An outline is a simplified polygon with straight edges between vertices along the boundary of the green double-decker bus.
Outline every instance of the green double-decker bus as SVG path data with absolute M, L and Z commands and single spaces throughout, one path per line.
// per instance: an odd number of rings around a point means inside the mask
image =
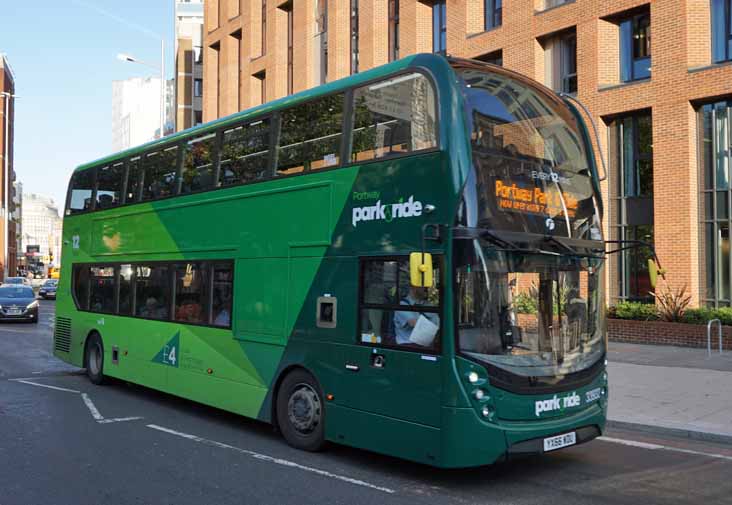
M 54 331 L 54 355 L 85 369 L 94 384 L 111 376 L 270 423 L 295 447 L 315 451 L 328 440 L 441 467 L 485 465 L 515 454 L 542 453 L 589 441 L 604 431 L 607 401 L 602 214 L 598 177 L 587 130 L 578 110 L 558 95 L 522 75 L 480 62 L 420 54 L 202 125 L 79 167 L 70 180 L 63 231 L 64 249 Z

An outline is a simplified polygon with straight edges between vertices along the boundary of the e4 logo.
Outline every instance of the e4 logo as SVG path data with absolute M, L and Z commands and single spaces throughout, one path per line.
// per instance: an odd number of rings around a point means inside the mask
M 177 332 L 163 347 L 156 355 L 152 361 L 157 363 L 178 368 L 179 359 L 178 361 L 179 350 L 180 332 Z

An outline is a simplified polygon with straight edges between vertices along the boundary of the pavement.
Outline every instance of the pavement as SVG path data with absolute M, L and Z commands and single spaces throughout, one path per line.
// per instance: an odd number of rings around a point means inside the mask
M 722 354 L 715 352 L 709 358 L 706 350 L 665 346 L 629 344 L 611 342 L 608 351 L 609 399 L 608 426 L 671 434 L 694 439 L 732 443 L 732 352 L 727 351 Z

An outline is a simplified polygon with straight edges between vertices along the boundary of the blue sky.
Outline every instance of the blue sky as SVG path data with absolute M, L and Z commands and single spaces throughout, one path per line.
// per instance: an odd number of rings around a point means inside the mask
M 173 62 L 174 0 L 27 0 L 13 3 L 12 8 L 4 9 L 0 21 L 0 52 L 5 52 L 15 75 L 17 93 L 15 125 L 15 167 L 17 179 L 23 182 L 24 191 L 50 195 L 61 206 L 69 176 L 76 165 L 101 157 L 111 152 L 111 111 L 112 81 L 155 74 L 154 70 L 138 64 L 119 61 L 115 56 L 121 51 L 155 64 L 160 62 L 160 36 L 164 36 L 166 45 L 166 72 L 168 79 L 173 76 Z

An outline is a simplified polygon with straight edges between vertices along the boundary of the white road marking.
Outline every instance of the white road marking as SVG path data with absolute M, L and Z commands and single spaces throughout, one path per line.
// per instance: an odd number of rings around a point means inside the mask
M 143 419 L 143 417 L 124 417 L 122 418 L 115 418 L 98 420 L 99 425 L 100 424 L 105 424 L 130 421 L 139 420 Z
M 329 478 L 372 489 L 391 494 L 395 494 L 395 490 L 388 488 L 379 486 L 357 479 L 336 474 L 316 468 L 303 465 L 287 460 L 274 457 L 211 440 L 152 424 L 148 424 L 147 427 L 153 429 L 190 440 L 208 445 L 241 453 L 252 457 L 256 459 L 292 468 L 295 468 L 309 472 Z
M 25 379 L 23 378 L 18 379 L 8 379 L 11 381 L 18 382 L 30 385 L 51 389 L 79 394 L 80 391 L 54 386 L 33 382 L 30 380 L 28 380 L 32 378 Z
M 663 450 L 687 454 L 703 456 L 723 460 L 732 461 L 732 456 L 725 455 L 692 450 L 673 447 L 650 443 L 649 443 L 602 436 L 597 438 L 597 440 L 629 446 L 652 450 Z
M 81 394 L 83 400 L 87 407 L 90 411 L 95 420 L 100 421 L 104 420 L 104 417 L 100 413 L 90 398 L 85 392 Z

